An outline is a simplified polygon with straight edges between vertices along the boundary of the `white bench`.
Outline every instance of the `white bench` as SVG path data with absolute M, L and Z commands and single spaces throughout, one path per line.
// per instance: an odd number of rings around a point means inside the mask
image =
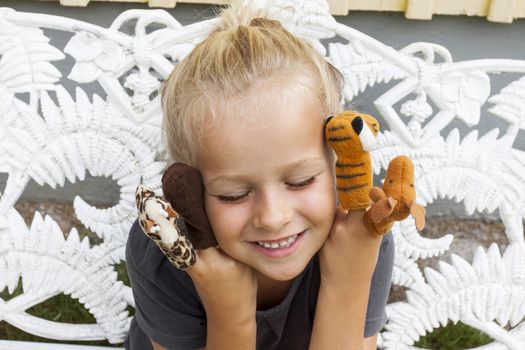
M 63 17 L 19 12 L 2 7 L 0 14 L 0 171 L 8 175 L 7 185 L 0 197 L 0 290 L 14 291 L 21 277 L 24 293 L 7 301 L 0 300 L 0 319 L 31 333 L 53 339 L 70 341 L 106 339 L 112 343 L 122 342 L 131 321 L 126 309 L 134 304 L 130 289 L 117 279 L 114 265 L 124 260 L 124 247 L 129 228 L 135 218 L 134 191 L 141 178 L 146 185 L 159 191 L 160 177 L 165 164 L 159 160 L 161 114 L 158 96 L 151 95 L 175 65 L 214 25 L 216 18 L 182 27 L 168 12 L 160 10 L 129 10 L 118 16 L 109 28 Z M 374 166 L 378 174 L 395 155 L 408 154 L 416 165 L 416 182 L 419 203 L 426 205 L 439 198 L 453 199 L 463 203 L 468 214 L 497 211 L 504 224 L 509 246 L 503 255 L 495 244 L 486 252 L 480 246 L 472 262 L 453 255 L 450 262 L 441 261 L 439 271 L 418 268 L 416 260 L 439 256 L 449 248 L 453 235 L 430 240 L 421 236 L 410 219 L 396 225 L 393 230 L 397 251 L 393 281 L 407 290 L 407 300 L 388 305 L 388 322 L 380 338 L 380 346 L 389 349 L 411 349 L 418 338 L 451 321 L 460 321 L 491 336 L 495 341 L 482 349 L 525 349 L 525 255 L 522 218 L 525 212 L 525 153 L 513 147 L 518 133 L 525 125 L 525 78 L 514 81 L 501 90 L 491 94 L 491 74 L 502 72 L 525 73 L 525 61 L 498 59 L 454 62 L 447 48 L 429 43 L 415 43 L 397 51 L 366 35 L 334 20 L 323 1 L 307 0 L 293 13 L 284 10 L 288 1 L 276 0 L 265 2 L 292 32 L 310 41 L 344 72 L 346 83 L 344 95 L 346 101 L 387 81 L 394 85 L 373 102 L 390 130 L 380 134 L 380 148 L 373 152 Z M 76 217 L 87 227 L 104 240 L 93 248 L 73 230 L 67 239 L 52 218 L 36 215 L 29 228 L 14 208 L 29 180 L 59 188 L 66 183 L 84 179 L 87 171 L 94 176 L 110 176 L 120 187 L 120 201 L 110 209 L 97 209 L 78 197 L 74 201 Z M 28 315 L 26 309 L 62 292 L 81 302 L 95 317 L 97 324 L 63 324 Z M 499 137 L 495 131 L 482 136 L 474 132 L 462 137 L 456 129 L 444 135 L 443 130 L 454 120 L 460 120 L 474 128 L 479 124 L 481 106 L 488 106 L 491 115 L 503 119 L 508 126 Z M 85 347 L 0 341 L 2 349 L 80 349 Z M 74 33 L 63 51 L 51 46 L 42 28 Z M 106 96 L 87 96 L 80 84 L 97 81 L 103 89 Z M 76 62 L 71 71 L 59 72 L 54 65 L 66 55 L 72 56 Z M 75 91 L 70 93 L 58 83 L 62 75 L 79 84 Z M 133 36 L 119 31 L 120 26 L 136 20 Z M 152 23 L 164 25 L 163 29 L 147 31 L 146 27 Z M 345 44 L 333 42 L 335 34 L 347 40 Z M 333 40 L 326 48 L 320 44 L 320 39 Z

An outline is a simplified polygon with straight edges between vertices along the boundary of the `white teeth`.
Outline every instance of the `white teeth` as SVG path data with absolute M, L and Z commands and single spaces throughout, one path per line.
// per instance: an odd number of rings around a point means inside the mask
M 259 245 L 267 249 L 275 249 L 284 248 L 289 246 L 294 243 L 298 236 L 298 234 L 297 234 L 285 239 L 281 240 L 281 241 L 269 243 L 270 242 L 257 242 Z

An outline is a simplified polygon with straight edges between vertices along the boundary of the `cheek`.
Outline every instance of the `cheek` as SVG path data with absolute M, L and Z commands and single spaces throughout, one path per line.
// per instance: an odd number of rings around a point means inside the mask
M 223 245 L 227 239 L 237 235 L 242 230 L 244 219 L 243 211 L 236 205 L 230 205 L 221 203 L 214 199 L 205 198 L 205 207 L 211 227 L 217 240 L 220 245 Z
M 336 206 L 336 201 L 335 190 L 331 180 L 327 178 L 309 193 L 306 193 L 299 199 L 304 213 L 315 223 L 323 229 L 330 229 L 335 214 Z

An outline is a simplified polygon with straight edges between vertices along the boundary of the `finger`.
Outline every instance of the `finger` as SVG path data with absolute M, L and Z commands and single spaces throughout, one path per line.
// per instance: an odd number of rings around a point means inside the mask
M 336 218 L 338 217 L 343 218 L 349 215 L 350 212 L 341 206 L 341 204 L 337 204 L 339 205 L 336 207 L 335 219 Z

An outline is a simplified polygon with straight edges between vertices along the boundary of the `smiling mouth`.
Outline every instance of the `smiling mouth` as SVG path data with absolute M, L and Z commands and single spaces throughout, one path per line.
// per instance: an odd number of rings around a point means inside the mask
M 297 239 L 302 232 L 288 237 L 281 240 L 273 241 L 269 242 L 265 241 L 258 241 L 256 242 L 258 245 L 267 249 L 280 249 L 288 247 L 292 245 Z

